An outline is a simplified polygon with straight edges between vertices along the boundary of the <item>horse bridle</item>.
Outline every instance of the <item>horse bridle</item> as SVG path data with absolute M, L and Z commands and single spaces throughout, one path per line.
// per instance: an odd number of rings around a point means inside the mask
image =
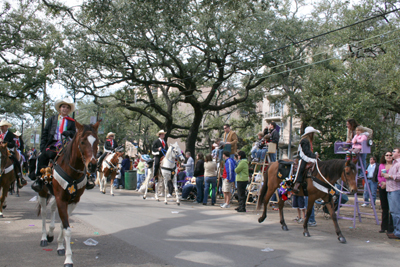
M 75 168 L 70 165 L 70 163 L 68 163 L 69 167 L 73 170 L 77 172 L 82 174 L 86 174 L 87 172 L 87 170 L 85 162 L 85 157 L 83 152 L 82 151 L 79 140 L 78 141 L 78 149 L 81 154 L 82 157 L 82 161 L 84 165 L 84 169 L 83 171 L 75 169 Z M 79 139 L 83 138 L 81 134 Z

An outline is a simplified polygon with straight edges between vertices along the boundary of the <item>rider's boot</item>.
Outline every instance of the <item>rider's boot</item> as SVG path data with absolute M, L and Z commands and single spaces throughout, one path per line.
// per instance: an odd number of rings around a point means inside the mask
M 93 182 L 91 177 L 93 176 L 91 175 L 87 178 L 86 189 L 88 190 L 92 189 L 96 186 L 95 185 Z
M 44 185 L 42 178 L 41 180 L 41 176 L 38 176 L 37 178 L 31 186 L 31 187 L 34 191 L 39 193 L 43 188 L 43 183 Z
M 20 190 L 23 186 L 27 185 L 27 182 L 23 177 L 21 173 L 18 173 L 17 176 L 17 185 Z

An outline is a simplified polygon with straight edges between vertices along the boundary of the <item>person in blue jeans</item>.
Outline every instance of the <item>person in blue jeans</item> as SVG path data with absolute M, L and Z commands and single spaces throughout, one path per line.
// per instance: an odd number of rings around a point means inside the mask
M 375 207 L 376 199 L 378 182 L 377 177 L 378 171 L 377 173 L 378 167 L 376 163 L 376 158 L 372 155 L 370 158 L 370 165 L 369 163 L 367 170 L 366 168 L 366 173 L 368 184 L 369 187 L 372 195 L 372 197 L 371 198 L 367 188 L 367 184 L 364 185 L 364 199 L 365 203 L 362 206 L 364 207 L 369 205 L 370 199 L 370 197 L 373 202 Z
M 194 177 L 196 177 L 197 199 L 196 197 L 196 199 L 197 203 L 201 203 L 203 202 L 204 188 L 204 156 L 201 152 L 197 154 L 197 160 L 194 171 Z
M 315 221 L 314 205 L 312 208 L 312 211 L 308 221 L 308 226 L 312 227 L 317 226 L 316 219 Z M 305 196 L 305 205 L 307 211 L 308 205 L 308 196 Z
M 209 189 L 211 184 L 212 195 L 211 198 L 211 205 L 215 205 L 216 201 L 216 195 L 217 175 L 217 163 L 212 160 L 212 156 L 213 155 L 209 154 L 205 157 L 204 169 L 205 185 L 204 190 L 203 205 L 207 205 L 208 195 Z

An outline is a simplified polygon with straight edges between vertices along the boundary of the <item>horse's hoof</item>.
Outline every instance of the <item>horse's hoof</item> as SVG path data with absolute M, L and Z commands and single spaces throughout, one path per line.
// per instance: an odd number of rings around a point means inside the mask
M 65 249 L 59 249 L 61 250 L 57 250 L 57 254 L 60 256 L 65 256 Z
M 165 202 L 165 206 L 166 205 L 169 203 Z
M 345 238 L 343 237 L 338 237 L 338 239 L 340 242 L 341 243 L 346 243 L 347 242 Z
M 259 223 L 262 223 L 265 219 L 266 218 L 260 217 L 258 220 Z
M 54 239 L 54 236 L 51 236 L 47 235 L 47 240 L 50 244 Z
M 146 199 L 145 195 L 144 197 L 143 195 L 143 199 Z
M 304 232 L 303 235 L 306 237 L 310 237 L 310 234 L 308 232 Z
M 100 192 L 103 194 L 105 194 L 105 192 Z
M 73 264 L 71 263 L 67 263 L 69 264 L 64 264 L 64 267 L 73 267 Z
M 180 206 L 180 203 L 177 203 L 178 206 Z
M 282 225 L 282 230 L 287 231 L 289 230 L 287 226 L 288 225 Z
M 111 196 L 114 196 L 114 194 L 111 194 Z
M 46 240 L 41 240 L 40 245 L 41 247 L 45 247 L 48 246 L 48 241 Z

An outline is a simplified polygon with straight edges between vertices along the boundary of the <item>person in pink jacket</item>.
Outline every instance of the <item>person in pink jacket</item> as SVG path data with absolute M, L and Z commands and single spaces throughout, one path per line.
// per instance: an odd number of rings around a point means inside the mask
M 381 205 L 382 211 L 381 230 L 378 232 L 383 233 L 387 232 L 389 233 L 393 232 L 394 228 L 393 227 L 393 221 L 389 210 L 389 206 L 387 193 L 386 188 L 386 180 L 381 173 L 388 173 L 390 168 L 392 167 L 393 160 L 392 155 L 393 157 L 392 151 L 388 151 L 381 156 L 380 163 L 378 173 L 378 186 Z M 381 170 L 385 170 L 384 172 Z
M 352 149 L 348 150 L 351 152 L 357 153 L 356 154 L 361 152 L 362 147 L 361 142 L 366 141 L 367 139 L 367 135 L 366 135 L 361 132 L 361 128 L 358 126 L 356 129 L 356 134 L 352 140 Z

